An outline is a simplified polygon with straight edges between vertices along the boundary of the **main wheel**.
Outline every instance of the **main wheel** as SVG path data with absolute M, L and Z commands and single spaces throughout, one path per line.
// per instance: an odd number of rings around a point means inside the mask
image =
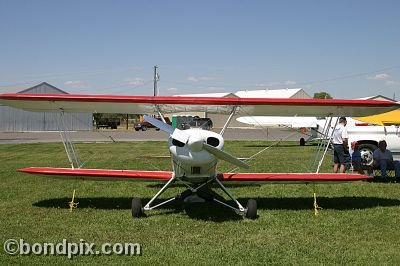
M 144 214 L 144 212 L 142 204 L 140 199 L 138 198 L 133 198 L 132 201 L 132 215 L 134 218 L 138 218 L 143 216 Z
M 305 146 L 305 139 L 304 138 L 300 138 L 300 146 Z
M 246 218 L 252 219 L 256 219 L 257 217 L 257 204 L 256 200 L 253 199 L 249 199 L 247 203 L 246 210 L 245 214 Z
M 366 143 L 364 144 L 360 144 L 359 147 L 363 164 L 368 165 L 372 165 L 373 161 L 373 153 L 376 148 L 377 150 L 377 146 L 373 144 Z
M 148 130 L 147 129 L 147 126 L 142 126 L 141 130 L 144 131 Z

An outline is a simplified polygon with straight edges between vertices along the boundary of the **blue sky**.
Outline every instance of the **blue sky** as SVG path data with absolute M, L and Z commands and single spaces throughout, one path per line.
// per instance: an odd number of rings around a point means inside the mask
M 221 0 L 183 1 L 89 1 L 0 0 L 0 88 L 5 87 L 46 81 L 71 93 L 86 93 L 148 95 L 152 94 L 153 65 L 158 65 L 160 77 L 159 86 L 161 95 L 215 92 L 230 92 L 239 90 L 293 88 L 302 87 L 310 94 L 319 91 L 326 91 L 336 98 L 354 98 L 379 94 L 400 99 L 400 1 L 339 0 L 335 1 L 277 1 L 225 1 Z

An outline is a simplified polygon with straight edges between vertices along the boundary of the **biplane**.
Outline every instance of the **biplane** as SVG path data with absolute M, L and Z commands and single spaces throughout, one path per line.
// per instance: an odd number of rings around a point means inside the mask
M 142 217 L 147 212 L 175 200 L 181 200 L 188 202 L 212 201 L 225 206 L 243 214 L 250 219 L 255 219 L 257 215 L 257 202 L 253 199 L 249 199 L 245 207 L 229 192 L 224 183 L 233 181 L 238 182 L 331 182 L 354 181 L 367 179 L 370 177 L 356 174 L 319 173 L 319 169 L 313 173 L 220 173 L 217 169 L 218 160 L 223 160 L 241 168 L 249 168 L 247 163 L 224 151 L 224 134 L 234 115 L 253 116 L 263 115 L 298 116 L 322 116 L 326 117 L 347 116 L 363 116 L 386 112 L 400 107 L 397 103 L 370 100 L 305 99 L 234 98 L 194 97 L 164 96 L 133 96 L 34 94 L 0 94 L 0 104 L 31 111 L 48 111 L 59 112 L 61 121 L 65 112 L 129 113 L 134 114 L 147 114 L 144 119 L 168 134 L 168 145 L 172 163 L 172 171 L 113 170 L 109 169 L 82 169 L 73 147 L 65 134 L 60 134 L 72 168 L 31 167 L 18 170 L 25 173 L 100 179 L 151 180 L 166 182 L 161 189 L 143 206 L 139 198 L 132 198 L 132 217 Z M 219 133 L 195 128 L 184 130 L 174 128 L 164 122 L 149 116 L 157 113 L 162 119 L 165 114 L 198 111 L 227 115 L 226 123 Z M 178 182 L 183 183 L 187 190 L 173 197 L 156 204 L 156 200 L 173 184 Z M 222 199 L 215 193 L 210 193 L 208 187 L 216 184 L 232 201 Z

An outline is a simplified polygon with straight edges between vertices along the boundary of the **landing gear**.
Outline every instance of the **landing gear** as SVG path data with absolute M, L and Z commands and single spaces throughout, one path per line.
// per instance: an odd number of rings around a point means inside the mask
M 217 203 L 227 207 L 238 212 L 243 213 L 246 218 L 251 219 L 257 219 L 257 202 L 253 199 L 248 200 L 246 208 L 243 207 L 239 202 L 225 187 L 217 177 L 212 178 L 198 184 L 194 187 L 186 182 L 183 183 L 188 189 L 182 193 L 161 202 L 157 204 L 153 205 L 154 202 L 170 185 L 176 181 L 183 181 L 179 178 L 173 176 L 147 204 L 143 207 L 140 199 L 134 198 L 132 201 L 132 216 L 135 218 L 144 216 L 144 211 L 152 210 L 170 202 L 177 200 L 182 200 L 187 203 L 209 201 Z M 219 187 L 233 202 L 233 203 L 223 200 L 225 199 L 215 197 L 215 195 L 208 193 L 205 187 L 216 183 Z
M 245 217 L 249 219 L 256 219 L 257 217 L 257 204 L 256 200 L 252 199 L 249 199 L 247 203 L 245 214 Z
M 138 198 L 133 198 L 132 201 L 132 207 L 131 205 L 132 211 L 132 216 L 135 218 L 139 218 L 143 216 L 144 216 L 144 211 L 141 200 Z

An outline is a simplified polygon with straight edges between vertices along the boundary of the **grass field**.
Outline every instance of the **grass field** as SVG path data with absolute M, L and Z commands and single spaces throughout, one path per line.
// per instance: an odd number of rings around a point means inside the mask
M 1 243 L 8 239 L 24 239 L 27 243 L 61 242 L 64 238 L 71 242 L 93 242 L 98 246 L 104 243 L 140 242 L 142 256 L 76 256 L 71 260 L 64 256 L 9 256 L 2 250 L 0 254 L 0 265 L 17 264 L 37 264 L 54 265 L 94 263 L 98 264 L 197 265 L 316 264 L 350 264 L 371 265 L 382 264 L 391 265 L 400 264 L 400 184 L 364 182 L 308 185 L 300 184 L 257 184 L 247 185 L 235 184 L 227 185 L 231 191 L 244 205 L 249 197 L 257 200 L 259 219 L 248 220 L 228 209 L 212 203 L 187 205 L 177 202 L 151 212 L 145 218 L 135 219 L 131 218 L 130 203 L 132 197 L 151 198 L 160 187 L 160 183 L 119 181 L 114 182 L 61 179 L 17 173 L 16 169 L 32 166 L 68 167 L 66 156 L 61 143 L 48 144 L 0 145 L 0 169 Z M 140 155 L 168 155 L 166 142 L 131 142 L 127 143 L 78 143 L 77 147 L 87 168 L 141 169 L 146 170 L 170 170 L 169 158 L 154 158 Z M 299 147 L 296 143 L 286 142 L 269 150 L 250 162 L 252 172 L 305 172 L 310 165 L 315 151 L 313 146 Z M 271 144 L 267 142 L 252 141 L 226 142 L 226 150 L 239 157 L 246 157 Z M 68 206 L 73 189 L 77 190 L 78 208 L 69 213 Z M 313 195 L 316 191 L 321 209 L 318 216 L 314 216 Z M 177 194 L 186 188 L 177 185 L 167 191 L 163 198 Z M 330 172 L 330 158 L 328 154 L 322 172 Z M 221 162 L 220 171 L 229 171 L 233 167 Z

